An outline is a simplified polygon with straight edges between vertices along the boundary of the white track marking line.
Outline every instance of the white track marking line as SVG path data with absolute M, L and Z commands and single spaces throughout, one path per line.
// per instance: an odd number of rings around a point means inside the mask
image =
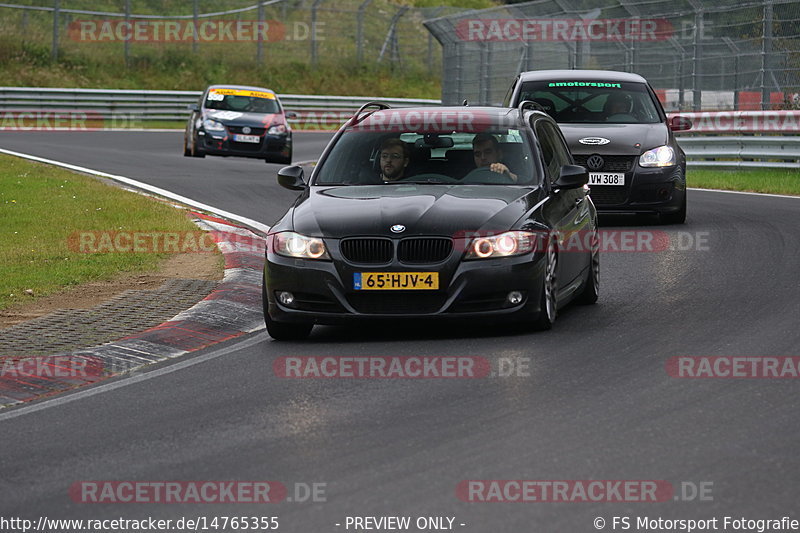
M 687 189 L 694 191 L 713 192 L 734 194 L 745 195 L 750 195 L 767 197 L 784 198 L 800 199 L 800 196 L 786 195 L 775 194 L 769 193 L 760 193 L 745 191 L 739 191 L 727 190 L 713 189 L 691 188 Z
M 0 148 L 1 153 L 57 166 L 91 175 L 102 177 L 126 184 L 149 192 L 214 214 L 218 216 L 242 223 L 265 233 L 269 232 L 270 227 L 260 222 L 207 205 L 158 187 L 129 178 L 62 162 Z
M 0 413 L 0 421 L 7 420 L 46 409 L 63 405 L 81 399 L 114 390 L 184 369 L 228 354 L 239 350 L 248 348 L 266 340 L 267 336 L 265 331 L 229 346 L 198 356 L 185 359 L 165 367 L 132 376 L 123 375 L 116 381 L 87 388 L 78 388 L 76 393 L 66 392 L 52 399 L 41 401 L 29 406 L 14 408 L 7 412 Z

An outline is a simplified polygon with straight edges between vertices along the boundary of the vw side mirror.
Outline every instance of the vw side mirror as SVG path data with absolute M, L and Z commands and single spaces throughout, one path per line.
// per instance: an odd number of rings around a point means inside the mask
M 673 131 L 683 131 L 690 130 L 693 126 L 692 122 L 689 118 L 681 116 L 673 116 L 669 121 L 669 129 Z

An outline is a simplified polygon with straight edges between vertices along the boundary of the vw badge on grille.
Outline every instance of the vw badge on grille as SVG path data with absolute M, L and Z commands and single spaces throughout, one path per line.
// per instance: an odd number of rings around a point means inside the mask
M 248 127 L 246 126 L 242 128 L 242 133 L 247 134 L 249 134 L 251 131 L 252 130 Z
M 585 138 L 579 139 L 579 143 L 586 145 L 604 145 L 610 143 L 610 140 L 605 138 L 599 137 L 587 137 Z
M 603 168 L 604 164 L 604 161 L 602 157 L 598 155 L 591 155 L 587 160 L 587 166 L 589 170 L 597 171 Z
M 390 230 L 394 233 L 402 233 L 406 228 L 404 225 L 400 224 L 396 224 L 392 226 L 391 226 Z

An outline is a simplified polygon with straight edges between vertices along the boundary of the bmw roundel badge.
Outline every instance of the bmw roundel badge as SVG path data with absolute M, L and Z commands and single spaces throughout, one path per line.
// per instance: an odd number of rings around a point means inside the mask
M 400 224 L 396 224 L 392 226 L 391 226 L 390 230 L 394 233 L 402 233 L 406 228 L 404 225 Z

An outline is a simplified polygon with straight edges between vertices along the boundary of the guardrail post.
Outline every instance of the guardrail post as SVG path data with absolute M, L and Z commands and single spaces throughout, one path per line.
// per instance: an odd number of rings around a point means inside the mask
M 259 65 L 263 63 L 263 36 L 259 26 L 259 34 L 257 42 L 257 56 L 256 58 Z M 263 2 L 259 0 L 258 7 L 258 19 L 259 25 L 262 25 L 264 21 L 264 7 Z
M 130 39 L 124 39 L 124 62 L 127 69 L 130 65 Z M 130 6 L 130 0 L 125 0 L 125 18 L 126 26 L 130 27 L 130 13 L 131 15 Z M 132 30 L 129 35 L 133 34 Z
M 702 38 L 704 31 L 704 13 L 702 7 L 696 6 L 694 45 L 693 50 L 694 55 L 693 60 L 693 111 L 700 111 L 702 107 L 702 85 L 701 81 L 702 69 Z
M 317 27 L 317 11 L 319 4 L 324 0 L 315 0 L 312 6 L 311 11 L 311 27 L 310 44 L 311 64 L 316 66 L 318 58 L 317 45 L 316 39 Z
M 429 73 L 433 73 L 433 33 L 429 31 L 428 36 L 427 65 Z M 437 17 L 444 8 L 440 6 L 433 11 L 428 18 L 433 18 Z
M 770 65 L 770 57 L 772 53 L 772 35 L 773 9 L 772 0 L 766 0 L 763 10 L 763 29 L 761 59 L 761 110 L 767 110 L 770 106 L 770 90 L 767 75 L 773 75 Z
M 364 38 L 363 33 L 363 26 L 365 9 L 373 0 L 364 0 L 359 6 L 357 14 L 357 34 L 356 38 L 357 52 L 357 62 L 363 62 L 363 42 Z
M 198 50 L 197 31 L 198 31 L 199 15 L 198 0 L 193 0 L 193 22 L 194 28 L 192 46 L 192 52 L 196 54 Z
M 54 62 L 58 60 L 59 36 L 59 26 L 60 4 L 60 0 L 54 0 L 53 19 L 53 29 L 52 40 L 51 57 Z

